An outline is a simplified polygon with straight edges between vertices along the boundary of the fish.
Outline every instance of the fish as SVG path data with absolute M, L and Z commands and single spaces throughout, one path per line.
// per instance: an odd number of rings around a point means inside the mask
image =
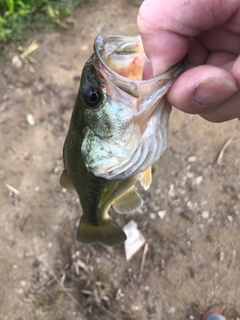
M 60 184 L 66 188 L 74 188 L 78 194 L 83 212 L 77 232 L 77 240 L 86 244 L 98 242 L 110 246 L 118 245 L 126 240 L 126 235 L 119 225 L 108 214 L 111 204 L 117 213 L 129 213 L 141 207 L 143 203 L 142 199 L 136 188 L 138 181 L 146 191 L 152 182 L 151 165 L 159 159 L 167 144 L 167 134 L 168 120 L 172 108 L 163 97 L 175 80 L 183 71 L 183 60 L 176 64 L 165 73 L 148 80 L 141 80 L 146 57 L 140 36 L 132 37 L 124 36 L 98 35 L 94 43 L 94 52 L 83 68 L 80 85 L 63 149 L 64 170 L 60 178 Z

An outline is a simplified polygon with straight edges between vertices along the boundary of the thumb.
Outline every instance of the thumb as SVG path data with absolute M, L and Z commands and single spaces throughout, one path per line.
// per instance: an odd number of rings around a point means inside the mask
M 189 37 L 194 37 L 200 34 L 202 31 L 207 30 L 224 23 L 230 19 L 239 9 L 239 2 L 232 0 L 217 0 L 186 1 L 176 0 L 145 0 L 140 7 L 137 22 L 140 35 L 142 39 L 145 52 L 152 64 L 153 72 L 154 76 L 163 72 L 184 57 L 188 50 L 189 44 Z

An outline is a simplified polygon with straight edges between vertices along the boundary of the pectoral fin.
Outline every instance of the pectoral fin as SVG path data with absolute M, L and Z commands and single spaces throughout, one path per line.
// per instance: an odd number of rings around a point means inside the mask
M 128 213 L 133 211 L 141 207 L 143 203 L 143 201 L 141 197 L 138 193 L 134 187 L 129 190 L 129 191 L 125 193 L 120 197 L 116 199 L 113 203 L 113 206 L 116 212 L 117 211 L 119 213 Z
M 112 246 L 118 245 L 125 241 L 126 239 L 126 235 L 122 229 L 110 218 L 102 220 L 101 222 L 96 225 L 91 223 L 91 222 L 84 218 L 84 216 L 83 216 L 80 223 L 77 233 L 77 240 L 83 243 L 88 244 L 94 243 L 97 242 L 101 243 L 105 245 Z
M 120 182 L 119 180 L 108 180 L 110 181 L 106 184 L 105 189 L 104 189 L 99 202 L 98 207 L 100 208 L 105 202 L 112 194 L 117 188 Z
M 68 176 L 66 169 L 64 169 L 61 175 L 60 179 L 60 183 L 63 187 L 68 189 L 69 188 L 73 188 L 72 184 Z
M 151 166 L 149 168 L 144 171 L 142 176 L 140 180 L 140 182 L 142 186 L 145 190 L 148 190 L 150 186 L 152 181 L 152 177 Z

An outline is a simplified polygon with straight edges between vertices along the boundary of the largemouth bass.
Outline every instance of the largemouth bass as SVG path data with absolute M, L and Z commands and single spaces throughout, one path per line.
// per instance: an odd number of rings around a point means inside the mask
M 94 45 L 94 53 L 86 63 L 83 69 L 80 86 L 63 151 L 64 164 L 65 168 L 60 179 L 61 184 L 65 187 L 74 187 L 79 196 L 83 212 L 77 234 L 77 239 L 84 243 L 100 242 L 106 245 L 116 245 L 126 240 L 126 235 L 118 225 L 108 216 L 108 211 L 112 203 L 115 210 L 120 213 L 133 211 L 140 207 L 143 202 L 135 187 L 138 180 L 146 190 L 151 182 L 151 166 L 161 155 L 166 146 L 168 120 L 171 108 L 163 97 L 174 81 L 182 71 L 183 62 L 179 63 L 163 74 L 146 81 L 142 79 L 143 66 L 146 58 L 140 37 L 107 36 L 101 35 L 96 38 Z

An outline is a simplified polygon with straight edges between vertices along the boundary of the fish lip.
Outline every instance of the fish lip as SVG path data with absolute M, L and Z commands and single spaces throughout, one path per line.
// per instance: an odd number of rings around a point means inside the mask
M 142 43 L 140 35 L 133 37 L 129 36 L 111 35 L 106 35 L 100 34 L 95 38 L 94 45 L 94 51 L 96 56 L 98 60 L 110 74 L 117 78 L 126 82 L 140 84 L 148 84 L 151 82 L 155 82 L 159 80 L 167 79 L 171 77 L 176 77 L 182 73 L 187 61 L 187 56 L 186 56 L 181 60 L 171 67 L 168 70 L 161 74 L 153 77 L 147 80 L 133 80 L 123 76 L 113 70 L 108 66 L 103 57 L 104 47 L 106 43 L 110 39 L 114 40 L 115 41 L 123 41 L 123 39 L 129 40 L 133 41 L 135 38 L 136 42 L 140 40 Z

